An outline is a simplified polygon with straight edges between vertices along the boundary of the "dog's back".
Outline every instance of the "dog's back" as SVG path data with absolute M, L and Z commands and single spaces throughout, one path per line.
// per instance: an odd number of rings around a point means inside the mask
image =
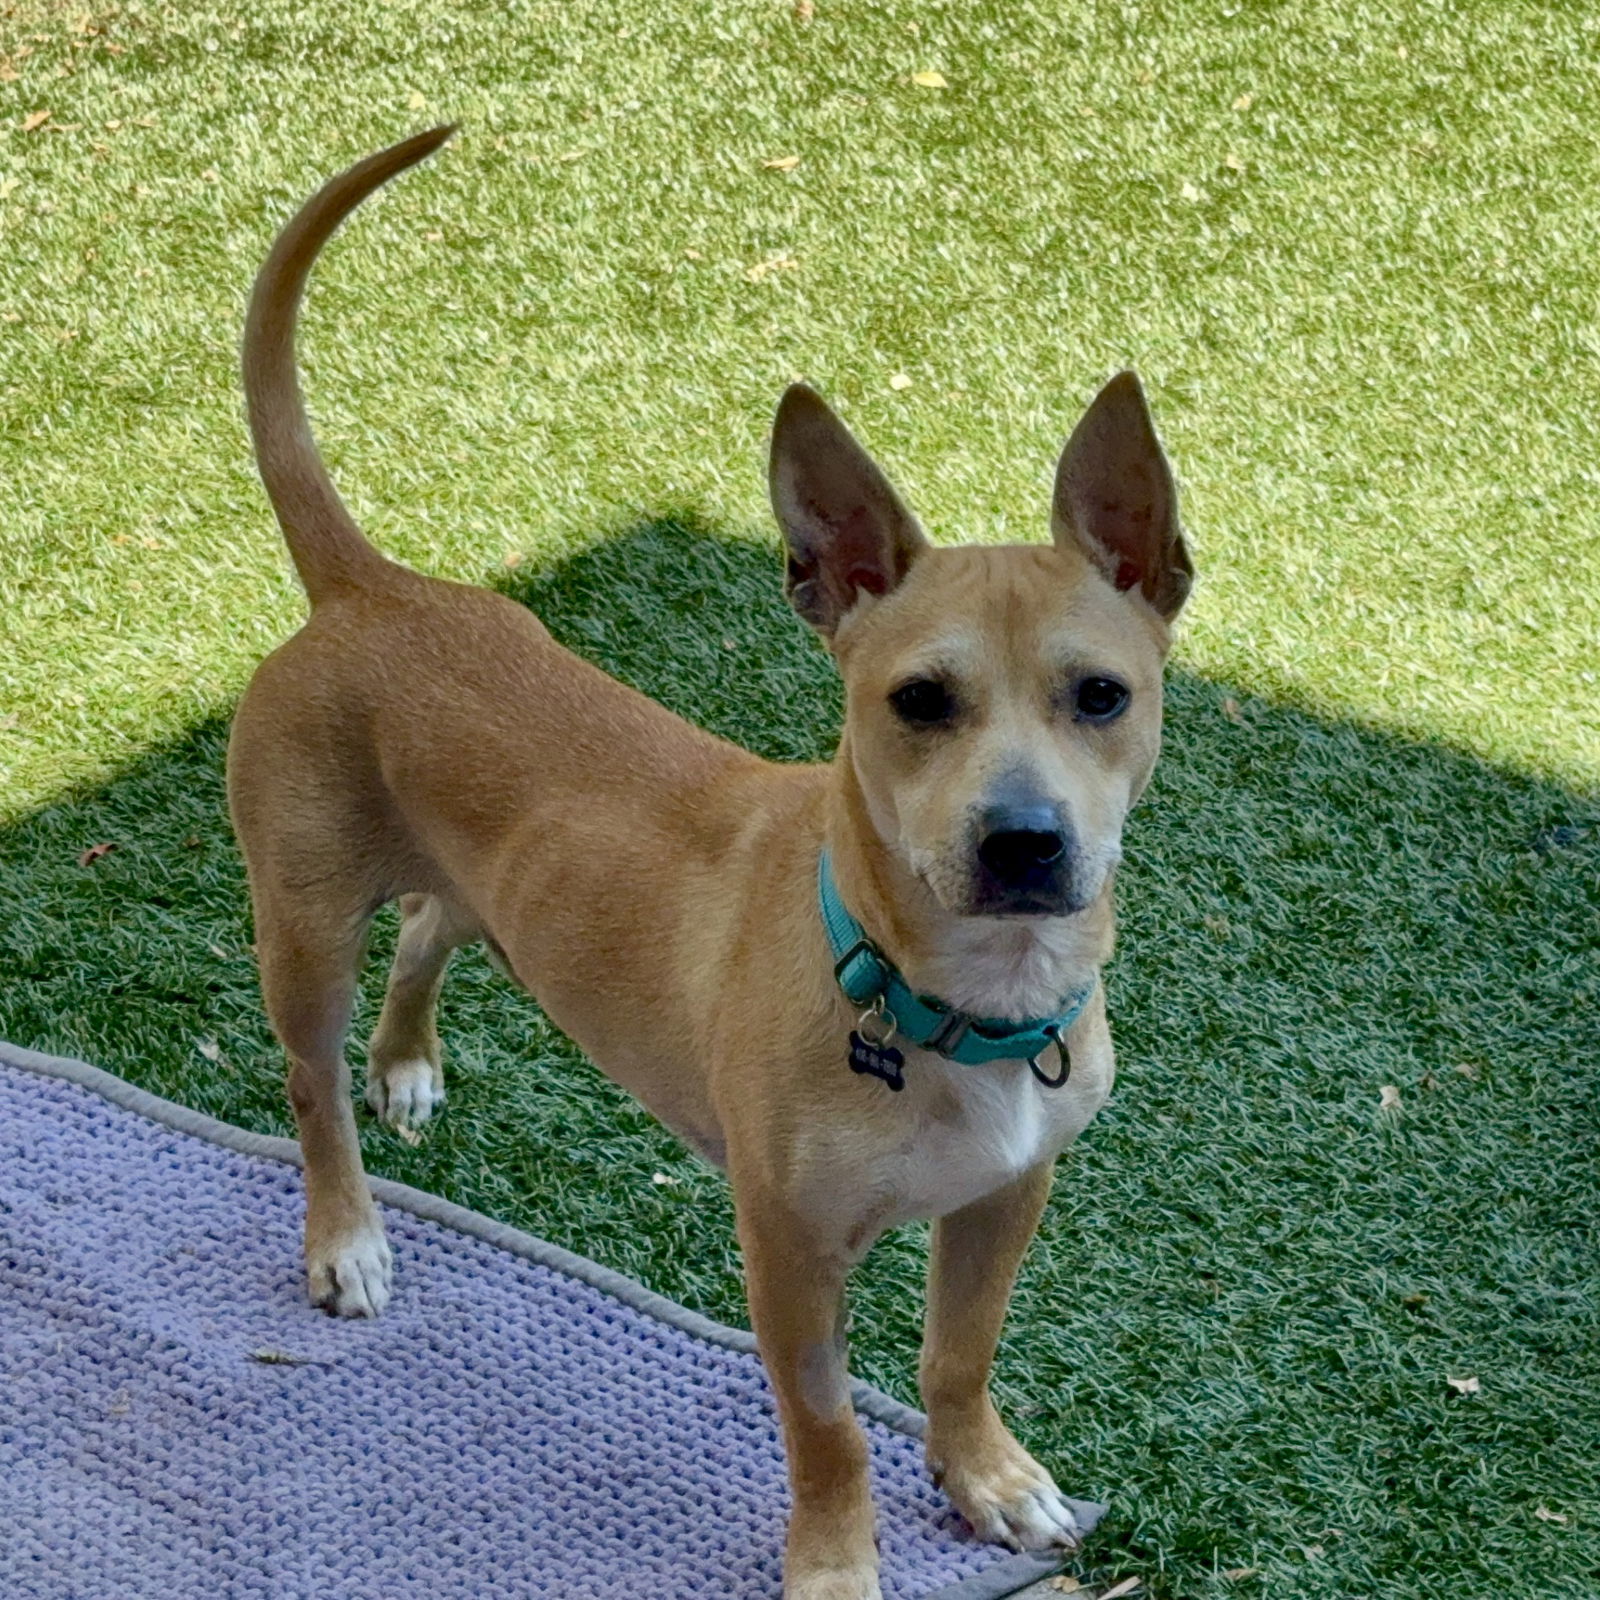
M 750 755 L 704 733 L 565 650 L 526 609 L 493 592 L 412 573 L 378 553 L 351 518 L 320 461 L 294 368 L 296 315 L 316 255 L 345 217 L 380 185 L 437 149 L 452 131 L 441 127 L 373 156 L 326 184 L 281 234 L 257 278 L 244 334 L 244 381 L 260 472 L 313 609 L 305 627 L 262 664 L 238 708 L 229 749 L 229 801 L 258 895 L 268 882 L 315 886 L 357 914 L 407 891 L 450 895 L 487 927 L 498 921 L 491 886 L 510 877 L 505 864 L 543 833 L 596 826 L 647 854 L 672 816 L 674 794 L 694 793 L 699 811 L 720 777 L 757 766 Z M 613 896 L 617 849 L 578 855 L 593 862 L 598 881 L 568 885 L 572 893 Z M 573 798 L 588 789 L 594 806 L 574 813 Z M 701 830 L 713 852 L 722 829 Z

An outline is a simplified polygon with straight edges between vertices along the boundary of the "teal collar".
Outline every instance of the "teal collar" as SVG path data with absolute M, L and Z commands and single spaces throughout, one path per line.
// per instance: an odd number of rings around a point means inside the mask
M 876 1013 L 889 1031 L 883 1045 L 898 1039 L 962 1065 L 979 1065 L 999 1060 L 1037 1060 L 1054 1046 L 1060 1051 L 1062 1067 L 1066 1066 L 1064 1035 L 1092 997 L 1097 981 L 1067 999 L 1055 1016 L 1015 1023 L 979 1018 L 949 1008 L 912 990 L 844 905 L 833 879 L 827 850 L 819 858 L 818 897 L 840 988 L 851 1003 Z

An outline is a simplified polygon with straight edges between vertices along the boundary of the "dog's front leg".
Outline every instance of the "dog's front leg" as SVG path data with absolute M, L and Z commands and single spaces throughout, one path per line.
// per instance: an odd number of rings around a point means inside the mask
M 819 1243 L 813 1230 L 771 1193 L 743 1191 L 735 1180 L 738 1220 L 750 1311 L 763 1360 L 776 1396 L 784 1438 L 792 1500 L 785 1561 L 784 1600 L 880 1600 L 866 1442 L 851 1406 L 844 1333 L 844 1287 L 850 1261 Z
M 1041 1549 L 1078 1542 L 1075 1521 L 1047 1471 L 1017 1442 L 998 1415 L 987 1392 L 990 1370 L 1019 1264 L 1033 1236 L 1050 1189 L 1054 1163 L 1042 1163 L 1006 1187 L 934 1223 L 927 1318 L 920 1374 L 921 1391 L 929 1420 L 926 1444 L 928 1467 L 981 1538 L 1020 1549 Z

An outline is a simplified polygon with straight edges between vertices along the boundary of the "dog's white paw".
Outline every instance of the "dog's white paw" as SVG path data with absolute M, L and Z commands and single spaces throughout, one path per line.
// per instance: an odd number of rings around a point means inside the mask
M 972 1510 L 963 1510 L 979 1539 L 1018 1550 L 1076 1549 L 1083 1535 L 1057 1487 L 1048 1479 L 1019 1491 L 982 1492 L 974 1498 Z
M 982 1466 L 963 1467 L 956 1461 L 948 1462 L 940 1475 L 943 1488 L 981 1540 L 1017 1550 L 1075 1549 L 1082 1541 L 1082 1533 L 1071 1510 L 1048 1473 L 1007 1434 L 1003 1447 L 982 1452 L 987 1459 Z
M 445 1099 L 443 1072 L 424 1059 L 418 1058 L 394 1064 L 379 1071 L 369 1070 L 366 1097 L 368 1105 L 385 1124 L 393 1129 L 413 1131 L 425 1125 Z
M 331 1246 L 307 1246 L 308 1291 L 312 1304 L 342 1317 L 376 1317 L 385 1309 L 391 1296 L 392 1256 L 380 1224 L 375 1223 Z

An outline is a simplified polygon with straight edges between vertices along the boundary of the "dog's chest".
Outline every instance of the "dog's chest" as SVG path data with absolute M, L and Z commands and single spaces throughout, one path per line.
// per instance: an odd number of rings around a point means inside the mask
M 1038 1163 L 1055 1158 L 1088 1119 L 1077 1094 L 1040 1086 L 1025 1063 L 994 1063 L 978 1068 L 961 1067 L 920 1053 L 906 1063 L 906 1086 L 890 1109 L 900 1120 L 897 1137 L 872 1182 L 889 1224 L 949 1214 L 1007 1184 Z

